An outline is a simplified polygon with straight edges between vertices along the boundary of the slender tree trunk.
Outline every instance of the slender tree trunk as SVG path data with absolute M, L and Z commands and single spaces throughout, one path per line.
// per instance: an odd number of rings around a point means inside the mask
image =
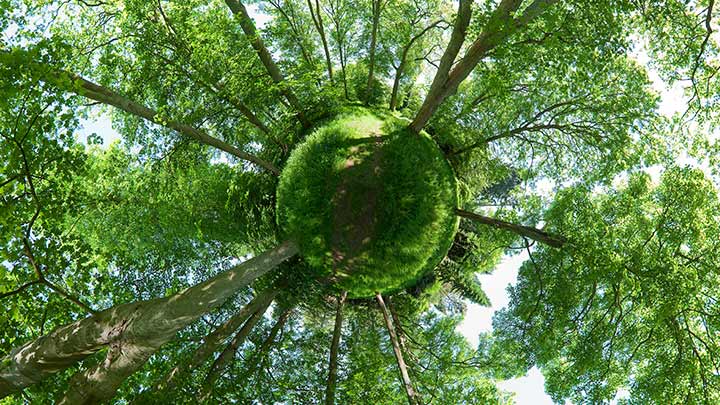
M 392 88 L 390 101 L 389 108 L 392 111 L 394 111 L 396 107 L 400 81 L 405 67 L 405 63 L 406 53 L 404 49 L 400 64 L 396 70 Z
M 89 81 L 75 74 L 56 69 L 50 66 L 29 62 L 33 67 L 43 71 L 39 79 L 47 81 L 65 91 L 71 92 L 105 104 L 113 106 L 121 110 L 167 128 L 228 153 L 241 159 L 255 164 L 267 170 L 276 175 L 280 175 L 280 170 L 271 163 L 241 150 L 219 139 L 215 138 L 196 128 L 176 121 L 165 120 L 154 110 L 143 105 L 128 99 L 109 89 Z M 0 61 L 6 55 L 0 54 Z
M 313 8 L 312 0 L 307 0 L 308 5 L 314 25 L 320 35 L 321 41 L 325 55 L 326 65 L 330 81 L 333 82 L 333 77 L 332 66 L 329 49 L 326 37 L 322 20 L 321 10 L 319 0 L 315 0 L 315 11 Z
M 263 316 L 271 302 L 267 302 L 250 316 L 230 342 L 213 363 L 203 383 L 199 399 L 200 403 L 205 403 L 209 398 L 212 393 L 214 383 L 215 383 L 235 357 L 237 350 L 244 342 L 256 324 Z
M 350 100 L 349 95 L 347 82 L 346 65 L 343 48 L 342 45 L 339 45 L 340 60 L 341 66 L 343 85 L 344 93 L 346 100 Z
M 399 88 L 399 84 L 407 62 L 407 56 L 414 43 L 427 33 L 430 30 L 438 26 L 444 20 L 439 20 L 426 27 L 417 34 L 413 36 L 403 48 L 399 66 L 397 67 L 392 89 L 389 109 L 394 112 L 397 102 L 397 96 Z
M 492 226 L 498 229 L 506 230 L 514 233 L 520 236 L 526 237 L 555 248 L 562 248 L 566 241 L 565 238 L 561 236 L 551 234 L 536 228 L 515 224 L 497 219 L 484 216 L 474 213 L 466 211 L 460 209 L 456 209 L 456 214 L 461 217 L 469 219 L 483 224 Z
M 462 10 L 464 2 L 469 4 L 469 0 L 461 1 L 455 28 L 458 28 L 457 20 L 464 24 L 462 31 L 462 37 L 458 44 L 454 43 L 452 37 L 447 49 L 443 58 L 453 56 L 449 65 L 443 66 L 443 59 L 424 102 L 410 126 L 412 130 L 419 133 L 429 120 L 442 102 L 449 96 L 455 93 L 459 85 L 471 72 L 479 62 L 493 49 L 502 43 L 514 32 L 526 26 L 551 6 L 560 0 L 536 0 L 528 6 L 520 16 L 514 17 L 515 13 L 523 2 L 522 0 L 502 0 L 490 17 L 479 36 L 468 49 L 464 56 L 453 66 L 457 54 L 464 40 L 464 34 L 467 24 L 461 18 L 463 14 Z M 466 4 L 467 10 L 467 17 L 469 22 L 470 6 Z M 452 48 L 453 52 L 447 53 Z
M 372 0 L 373 23 L 372 28 L 369 54 L 368 78 L 365 97 L 365 105 L 369 105 L 372 92 L 371 91 L 374 77 L 375 59 L 377 36 L 379 22 L 381 11 L 381 0 Z
M 168 297 L 120 305 L 97 313 L 89 317 L 56 329 L 48 334 L 13 350 L 0 361 L 0 399 L 36 383 L 103 349 L 108 349 L 106 358 L 100 364 L 76 375 L 66 396 L 60 403 L 94 403 L 110 399 L 125 377 L 133 372 L 159 347 L 173 338 L 177 331 L 197 320 L 200 316 L 220 306 L 235 293 L 258 277 L 275 268 L 278 264 L 297 253 L 298 249 L 294 242 L 286 241 L 277 247 L 244 262 L 204 282 Z
M 413 388 L 398 340 L 398 338 L 392 322 L 391 317 L 380 293 L 376 293 L 376 298 L 381 309 L 385 322 L 391 341 L 398 366 L 399 367 L 403 383 L 408 399 L 409 405 L 416 405 L 421 403 L 419 396 Z
M 287 308 L 281 315 L 271 330 L 267 338 L 263 342 L 259 349 L 255 351 L 249 361 L 246 361 L 246 366 L 242 374 L 238 377 L 238 381 L 244 382 L 256 369 L 263 361 L 273 344 L 278 333 L 284 326 L 292 311 L 292 308 Z
M 459 0 L 458 10 L 449 42 L 442 56 L 436 73 L 430 88 L 424 102 L 410 126 L 413 131 L 419 133 L 428 121 L 435 110 L 430 111 L 430 101 L 436 99 L 441 90 L 441 88 L 446 81 L 451 68 L 465 40 L 466 32 L 468 26 L 471 18 L 472 8 L 472 0 Z
M 269 51 L 264 44 L 258 32 L 244 5 L 238 0 L 224 0 L 234 15 L 238 17 L 239 22 L 243 31 L 258 55 L 262 63 L 265 67 L 274 82 L 280 86 L 280 91 L 296 112 L 298 119 L 304 128 L 308 128 L 312 125 L 307 119 L 304 114 L 302 106 L 293 92 L 288 88 L 283 76 L 278 67 L 275 63 Z
M 189 374 L 206 362 L 222 345 L 232 333 L 236 330 L 247 320 L 249 316 L 270 303 L 277 295 L 279 290 L 274 288 L 266 290 L 261 293 L 246 305 L 236 314 L 205 338 L 203 343 L 196 349 L 189 361 L 181 363 L 177 365 L 163 377 L 162 381 L 157 384 L 153 391 L 171 390 L 177 383 L 180 377 Z
M 337 360 L 340 341 L 341 337 L 343 317 L 343 307 L 348 293 L 344 291 L 337 301 L 336 315 L 329 360 L 328 377 L 325 400 L 326 405 L 333 405 L 334 403 L 337 380 Z

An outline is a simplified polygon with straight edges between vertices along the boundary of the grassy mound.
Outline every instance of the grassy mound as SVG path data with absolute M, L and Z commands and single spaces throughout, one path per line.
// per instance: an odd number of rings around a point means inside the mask
M 348 292 L 351 297 L 368 297 L 377 291 L 386 292 L 411 285 L 444 257 L 452 242 L 458 223 L 454 210 L 457 205 L 456 183 L 452 170 L 435 143 L 425 135 L 418 136 L 406 130 L 407 123 L 390 116 L 381 116 L 364 109 L 355 109 L 331 121 L 311 134 L 291 155 L 280 179 L 277 194 L 278 221 L 285 234 L 299 243 L 303 257 L 318 272 L 317 276 Z

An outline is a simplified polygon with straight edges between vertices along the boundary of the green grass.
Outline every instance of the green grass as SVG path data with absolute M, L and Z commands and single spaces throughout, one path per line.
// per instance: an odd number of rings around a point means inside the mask
M 425 134 L 419 136 L 406 130 L 407 122 L 389 115 L 362 108 L 349 108 L 314 132 L 293 151 L 282 173 L 277 192 L 278 222 L 286 235 L 299 243 L 303 257 L 315 272 L 314 277 L 328 281 L 339 290 L 346 290 L 351 297 L 368 297 L 377 291 L 388 292 L 409 286 L 438 263 L 448 251 L 459 223 L 454 213 L 457 202 L 456 182 L 451 168 L 434 142 Z

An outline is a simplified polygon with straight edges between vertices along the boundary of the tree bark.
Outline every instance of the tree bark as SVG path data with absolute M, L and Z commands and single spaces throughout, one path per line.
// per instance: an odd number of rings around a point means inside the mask
M 551 234 L 536 228 L 515 224 L 497 219 L 484 216 L 474 213 L 466 211 L 460 209 L 456 209 L 456 214 L 461 217 L 469 219 L 483 224 L 492 226 L 498 229 L 506 230 L 514 233 L 520 236 L 526 237 L 555 248 L 562 248 L 566 241 L 565 238 L 561 236 Z
M 369 105 L 371 95 L 372 83 L 374 78 L 375 56 L 376 50 L 377 34 L 382 6 L 381 2 L 384 0 L 372 0 L 373 23 L 372 28 L 369 55 L 368 78 L 365 97 L 365 105 Z
M 407 56 L 413 44 L 423 36 L 431 29 L 435 27 L 443 21 L 441 20 L 433 23 L 411 38 L 409 42 L 403 48 L 401 55 L 400 65 L 397 67 L 392 89 L 389 110 L 394 111 L 396 107 L 398 90 L 399 90 L 399 84 L 406 65 Z
M 239 22 L 243 31 L 258 55 L 262 63 L 274 82 L 280 86 L 280 90 L 288 102 L 295 110 L 299 121 L 304 128 L 308 128 L 312 125 L 307 119 L 304 114 L 302 106 L 293 92 L 288 88 L 284 78 L 278 67 L 275 63 L 269 51 L 264 44 L 256 29 L 254 24 L 242 2 L 238 0 L 224 0 L 234 15 L 238 17 Z
M 259 349 L 254 353 L 250 360 L 246 362 L 246 367 L 242 374 L 238 377 L 238 381 L 246 381 L 247 377 L 251 375 L 262 362 L 269 351 L 277 335 L 284 325 L 292 312 L 292 308 L 288 308 L 282 313 L 270 332 L 267 338 L 263 342 Z
M 447 48 L 441 60 L 441 64 L 432 83 L 431 88 L 415 118 L 410 125 L 411 130 L 419 133 L 445 99 L 456 92 L 459 85 L 470 73 L 474 68 L 490 51 L 503 42 L 514 32 L 530 23 L 548 8 L 560 0 L 536 0 L 528 6 L 520 16 L 514 17 L 515 13 L 523 2 L 522 0 L 502 0 L 491 16 L 478 37 L 468 49 L 463 57 L 453 66 L 454 61 L 465 38 L 465 32 L 470 16 L 470 0 L 461 0 L 454 30 Z
M 54 68 L 50 66 L 32 63 L 43 70 L 45 75 L 41 76 L 41 80 L 46 80 L 63 90 L 68 91 L 105 104 L 113 106 L 121 110 L 173 130 L 183 135 L 188 136 L 200 142 L 228 153 L 241 159 L 255 164 L 276 175 L 280 175 L 280 170 L 271 163 L 241 150 L 219 139 L 215 138 L 196 128 L 176 121 L 165 120 L 154 110 L 124 97 L 107 88 L 89 81 L 75 74 Z
M 280 290 L 274 289 L 268 289 L 261 293 L 246 305 L 236 314 L 205 338 L 203 343 L 196 349 L 189 361 L 177 365 L 165 375 L 161 382 L 156 384 L 153 391 L 171 390 L 177 384 L 179 377 L 190 373 L 199 367 L 216 352 L 232 333 L 240 327 L 248 318 L 252 314 L 256 312 L 262 307 L 269 304 L 277 295 Z
M 89 317 L 56 329 L 48 334 L 13 350 L 0 361 L 0 399 L 36 383 L 103 349 L 108 348 L 108 355 L 102 363 L 76 376 L 64 400 L 67 403 L 93 403 L 109 399 L 125 377 L 133 372 L 159 347 L 173 338 L 177 331 L 197 320 L 200 316 L 220 306 L 237 291 L 257 278 L 273 269 L 280 263 L 299 252 L 294 242 L 286 241 L 277 247 L 244 262 L 206 281 L 168 297 L 124 304 L 99 312 Z
M 235 357 L 237 350 L 244 342 L 254 327 L 264 314 L 271 303 L 268 301 L 250 316 L 216 360 L 212 364 L 203 384 L 199 398 L 200 403 L 205 403 L 209 398 L 212 392 L 213 385 L 225 370 Z
M 307 3 L 310 10 L 312 20 L 318 32 L 319 32 L 324 51 L 327 69 L 330 81 L 333 82 L 333 77 L 332 66 L 329 49 L 326 37 L 322 20 L 321 10 L 319 0 L 315 0 L 316 7 L 314 11 L 313 7 L 312 0 L 307 0 Z
M 391 317 L 380 293 L 376 293 L 376 298 L 381 309 L 385 322 L 391 341 L 396 359 L 401 375 L 406 394 L 407 394 L 409 405 L 417 405 L 421 403 L 419 396 L 413 388 L 398 340 L 398 338 L 392 322 Z
M 336 312 L 335 322 L 332 340 L 330 352 L 329 363 L 328 379 L 326 391 L 325 402 L 328 405 L 333 405 L 334 403 L 337 379 L 337 363 L 338 351 L 341 337 L 343 317 L 343 307 L 347 296 L 347 292 L 343 292 L 341 296 L 338 298 Z

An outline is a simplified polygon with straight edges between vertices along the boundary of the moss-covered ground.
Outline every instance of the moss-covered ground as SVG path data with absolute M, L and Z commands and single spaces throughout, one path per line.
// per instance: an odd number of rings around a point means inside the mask
M 293 151 L 283 171 L 278 187 L 277 204 L 278 221 L 285 234 L 299 243 L 303 257 L 317 273 L 317 277 L 340 290 L 346 290 L 351 297 L 365 297 L 410 286 L 443 258 L 451 245 L 458 223 L 454 210 L 457 205 L 457 191 L 453 172 L 436 144 L 425 134 L 418 135 L 407 130 L 407 122 L 391 116 L 361 108 L 351 108 L 317 129 Z

